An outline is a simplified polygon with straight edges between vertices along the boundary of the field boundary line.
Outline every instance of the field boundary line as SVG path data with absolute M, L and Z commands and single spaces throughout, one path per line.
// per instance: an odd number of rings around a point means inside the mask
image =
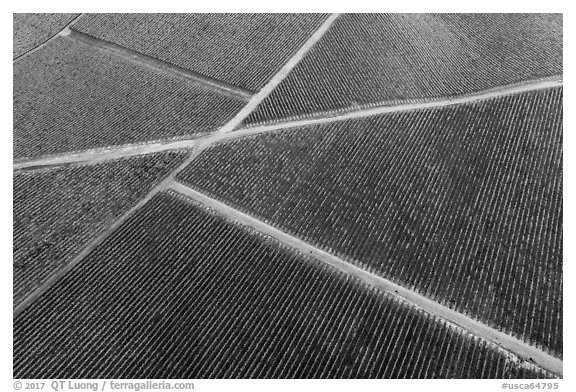
M 84 15 L 84 12 L 76 15 L 73 19 L 54 35 L 50 37 L 35 47 L 22 54 L 18 56 L 13 59 L 13 63 L 39 50 L 61 35 L 64 32 L 70 29 L 70 28 L 80 17 Z
M 554 77 L 539 79 L 535 81 L 520 83 L 482 91 L 477 93 L 442 99 L 412 102 L 380 106 L 375 106 L 342 112 L 321 112 L 317 118 L 312 114 L 303 118 L 283 120 L 269 124 L 246 126 L 223 136 L 214 134 L 213 138 L 222 141 L 238 138 L 255 134 L 282 130 L 289 128 L 329 123 L 390 113 L 438 108 L 446 107 L 463 104 L 467 104 L 526 92 L 535 91 L 563 86 L 562 74 Z
M 222 134 L 227 133 L 235 129 L 275 88 L 303 58 L 309 50 L 313 47 L 316 42 L 320 40 L 340 14 L 334 13 L 329 16 L 323 23 L 289 60 L 282 67 L 263 88 L 258 91 L 249 101 L 247 105 L 233 118 L 215 134 Z
M 224 81 L 215 79 L 187 69 L 180 67 L 141 53 L 114 43 L 109 42 L 79 31 L 69 27 L 59 34 L 60 36 L 75 40 L 89 46 L 94 47 L 132 62 L 169 75 L 182 79 L 200 87 L 231 98 L 247 102 L 252 98 L 254 92 L 245 89 L 231 84 Z
M 35 158 L 16 160 L 13 164 L 13 170 L 34 170 L 54 166 L 60 166 L 78 163 L 86 163 L 97 162 L 176 149 L 188 149 L 200 144 L 211 145 L 263 133 L 278 131 L 297 127 L 343 121 L 350 119 L 368 117 L 382 114 L 439 107 L 447 107 L 453 105 L 463 104 L 526 92 L 563 86 L 562 77 L 542 79 L 531 83 L 518 84 L 490 90 L 477 94 L 463 96 L 453 99 L 375 107 L 341 114 L 287 121 L 264 125 L 244 127 L 232 132 L 223 133 L 219 131 L 208 133 L 148 142 L 129 144 L 51 155 Z
M 343 116 L 352 113 L 368 112 L 372 109 L 377 109 L 391 107 L 403 107 L 407 105 L 418 105 L 470 98 L 470 102 L 514 94 L 516 89 L 520 92 L 538 90 L 538 87 L 531 88 L 547 82 L 558 83 L 562 83 L 563 75 L 554 75 L 535 79 L 527 80 L 514 83 L 502 85 L 481 90 L 437 98 L 418 98 L 381 101 L 335 109 L 293 115 L 277 119 L 267 120 L 246 124 L 244 128 L 271 126 L 291 122 L 314 119 L 329 118 Z M 495 94 L 497 96 L 492 96 L 482 99 L 482 95 Z M 455 102 L 458 104 L 467 102 Z
M 73 164 L 91 163 L 95 163 L 127 157 L 143 155 L 170 150 L 181 149 L 189 149 L 194 147 L 198 144 L 201 137 L 196 138 L 188 138 L 176 139 L 146 143 L 130 144 L 101 148 L 85 150 L 77 152 L 59 154 L 17 161 L 13 165 L 13 170 L 34 170 L 52 167 L 65 166 Z
M 45 292 L 56 283 L 69 271 L 80 262 L 96 247 L 100 244 L 125 221 L 138 209 L 142 206 L 159 190 L 164 189 L 165 184 L 163 180 L 148 194 L 119 218 L 108 228 L 85 246 L 80 253 L 75 256 L 71 261 L 56 271 L 23 300 L 19 305 L 14 308 L 13 313 L 13 318 L 18 317 L 28 306 L 34 302 Z
M 68 272 L 79 263 L 95 248 L 99 245 L 136 211 L 144 205 L 159 192 L 165 189 L 169 189 L 170 185 L 175 182 L 175 176 L 192 162 L 208 145 L 206 144 L 198 143 L 188 157 L 175 169 L 171 172 L 159 183 L 154 187 L 141 199 L 132 207 L 118 218 L 104 231 L 88 242 L 86 246 L 68 263 L 56 271 L 40 285 L 27 296 L 23 299 L 21 303 L 14 308 L 13 313 L 13 320 L 17 317 L 29 306 L 35 302 L 38 298 L 55 284 Z
M 562 376 L 563 368 L 563 361 L 547 353 L 516 338 L 462 314 L 424 296 L 382 277 L 362 269 L 277 228 L 239 210 L 176 181 L 172 181 L 166 184 L 166 188 L 188 197 L 242 224 L 274 238 L 284 244 L 335 268 L 372 286 L 392 294 L 411 305 L 421 309 L 432 315 L 459 327 L 475 336 L 494 344 L 530 363 L 558 375 Z
M 178 140 L 170 139 L 163 141 L 158 141 L 148 144 L 129 144 L 116 146 L 108 148 L 95 149 L 59 154 L 37 158 L 32 158 L 14 162 L 13 170 L 30 170 L 77 163 L 99 162 L 119 158 L 125 156 L 143 155 L 149 153 L 181 148 L 189 148 L 197 145 L 199 140 L 209 144 L 219 140 L 218 135 L 226 133 L 233 129 L 243 121 L 254 109 L 281 81 L 302 58 L 307 52 L 322 36 L 340 14 L 332 14 L 316 31 L 300 49 L 283 67 L 258 94 L 249 93 L 251 98 L 248 104 L 231 120 L 217 131 L 197 137 Z M 164 70 L 171 70 L 176 72 L 177 67 L 171 65 L 123 47 L 93 37 L 73 29 L 65 29 L 60 34 L 80 41 L 88 45 L 96 46 L 105 50 L 156 69 L 160 67 Z
M 109 236 L 125 221 L 159 192 L 165 189 L 168 189 L 171 184 L 176 182 L 175 178 L 178 173 L 186 168 L 202 151 L 210 146 L 212 142 L 210 138 L 206 137 L 201 137 L 194 140 L 193 150 L 187 158 L 175 169 L 170 173 L 157 185 L 153 188 L 136 204 L 117 219 L 103 232 L 92 240 L 67 264 L 56 271 L 17 305 L 13 311 L 13 319 L 17 318 L 22 312 L 55 284 L 69 271 L 83 260 L 89 253 Z M 191 143 L 190 140 L 173 142 L 164 144 L 162 149 L 158 148 L 158 152 L 164 149 L 172 149 L 176 142 Z M 65 30 L 59 35 L 67 35 L 74 34 L 71 29 Z M 332 15 L 328 20 L 334 20 L 336 16 Z M 75 156 L 81 156 L 83 152 L 78 152 Z M 249 110 L 251 112 L 256 105 Z M 326 21 L 321 27 L 326 25 Z M 325 28 L 329 28 L 329 24 Z

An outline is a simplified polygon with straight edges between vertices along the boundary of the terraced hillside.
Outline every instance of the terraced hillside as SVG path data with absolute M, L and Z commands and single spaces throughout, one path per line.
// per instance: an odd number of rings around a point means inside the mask
M 563 378 L 563 146 L 562 14 L 341 15 L 305 14 L 82 14 L 14 62 L 14 248 L 13 377 L 27 378 Z

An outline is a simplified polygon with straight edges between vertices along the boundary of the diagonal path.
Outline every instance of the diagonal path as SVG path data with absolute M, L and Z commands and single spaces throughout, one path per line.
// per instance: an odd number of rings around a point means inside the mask
M 110 235 L 137 210 L 149 201 L 157 193 L 167 188 L 171 183 L 175 182 L 175 176 L 181 171 L 189 165 L 191 161 L 197 157 L 207 146 L 201 144 L 196 146 L 188 158 L 145 196 L 135 205 L 114 222 L 110 227 L 95 238 L 77 255 L 65 266 L 57 271 L 40 285 L 13 310 L 13 318 L 15 318 L 23 312 L 29 305 L 33 303 L 45 292 L 63 277 L 69 271 L 80 262 L 97 246 L 106 238 Z
M 470 103 L 512 95 L 530 91 L 534 91 L 563 86 L 562 75 L 554 76 L 554 77 L 501 87 L 464 96 L 421 102 L 414 102 L 391 106 L 380 106 L 356 110 L 344 113 L 289 121 L 284 121 L 267 125 L 243 127 L 233 132 L 219 132 L 199 136 L 155 142 L 148 144 L 128 145 L 120 146 L 110 149 L 88 150 L 72 154 L 67 153 L 20 161 L 16 161 L 13 166 L 13 170 L 27 169 L 81 162 L 98 162 L 109 159 L 116 159 L 123 156 L 139 155 L 174 149 L 193 147 L 199 143 L 206 145 L 224 142 L 263 133 L 281 131 L 286 129 L 318 124 L 322 124 L 397 112 L 437 108 Z
M 561 376 L 563 361 L 541 350 L 448 308 L 401 286 L 354 266 L 303 241 L 216 200 L 212 199 L 177 182 L 174 177 L 181 171 L 206 148 L 213 144 L 261 133 L 323 122 L 331 122 L 397 111 L 415 110 L 433 107 L 453 105 L 538 89 L 562 86 L 562 77 L 532 82 L 523 85 L 507 86 L 500 89 L 479 94 L 434 101 L 365 109 L 334 116 L 293 121 L 273 125 L 244 128 L 230 134 L 243 120 L 276 86 L 321 37 L 339 15 L 333 14 L 260 92 L 252 97 L 247 105 L 236 117 L 214 134 L 195 140 L 184 140 L 156 143 L 152 148 L 147 145 L 136 148 L 129 146 L 123 146 L 116 151 L 92 151 L 84 155 L 82 152 L 72 155 L 42 158 L 42 164 L 38 165 L 31 161 L 14 165 L 16 169 L 30 168 L 78 162 L 87 162 L 117 158 L 127 154 L 135 155 L 148 153 L 147 148 L 157 149 L 153 152 L 177 148 L 194 148 L 188 159 L 121 217 L 106 231 L 89 243 L 86 248 L 65 267 L 57 272 L 40 286 L 13 311 L 14 318 L 19 315 L 106 238 L 110 235 L 135 211 L 144 205 L 157 193 L 165 189 L 172 189 L 222 213 L 243 224 L 253 227 L 262 232 L 269 235 L 298 250 L 381 289 L 392 293 L 398 296 L 411 306 L 419 307 L 431 314 L 441 318 L 463 330 L 467 331 L 520 357 L 528 362 Z
M 330 15 L 318 29 L 290 59 L 285 64 L 274 76 L 257 94 L 253 96 L 245 107 L 231 120 L 218 131 L 215 133 L 220 134 L 232 131 L 238 127 L 245 118 L 261 103 L 304 57 L 307 52 L 318 42 L 340 15 L 336 13 Z
M 221 94 L 231 96 L 248 102 L 246 106 L 231 120 L 215 133 L 216 135 L 228 132 L 235 129 L 254 109 L 260 102 L 268 96 L 310 49 L 326 32 L 340 14 L 331 14 L 327 19 L 287 62 L 257 94 L 227 84 L 172 65 L 112 43 L 107 42 L 69 28 L 65 28 L 57 35 L 69 38 L 114 54 L 148 67 L 186 79 Z M 130 156 L 181 148 L 190 148 L 196 145 L 197 136 L 184 139 L 159 141 L 148 144 L 129 145 L 119 146 L 108 149 L 87 150 L 79 152 L 59 154 L 37 158 L 16 161 L 13 166 L 14 170 L 43 168 L 54 165 L 58 166 L 77 163 L 100 162 L 109 159 L 116 159 L 123 156 Z
M 344 109 L 340 111 L 330 112 L 324 112 L 315 114 L 305 115 L 304 118 L 291 120 L 282 120 L 269 124 L 249 126 L 239 129 L 227 138 L 237 137 L 285 129 L 295 127 L 325 123 L 337 122 L 346 120 L 390 113 L 437 108 L 466 104 L 517 94 L 530 91 L 534 91 L 562 86 L 563 82 L 562 75 L 555 76 L 504 86 L 464 95 L 438 99 L 418 101 L 413 101 L 399 104 L 387 105 L 373 105 L 369 107 L 352 110 Z M 221 140 L 228 139 L 224 136 Z
M 228 97 L 248 102 L 254 93 L 245 89 L 230 84 L 223 81 L 214 79 L 196 72 L 176 66 L 124 47 L 116 44 L 99 39 L 73 29 L 65 29 L 60 35 L 77 41 L 89 46 L 96 48 L 149 68 L 183 79 L 183 80 Z
M 165 185 L 169 188 L 183 195 L 187 196 L 243 225 L 248 226 L 274 238 L 286 245 L 333 267 L 347 274 L 357 278 L 372 286 L 390 293 L 399 297 L 408 304 L 422 309 L 429 313 L 461 328 L 480 338 L 497 345 L 525 360 L 533 363 L 555 374 L 562 375 L 563 361 L 545 352 L 522 341 L 451 309 L 417 293 L 358 267 L 320 249 L 300 239 L 278 229 L 252 216 L 237 210 L 223 203 L 175 181 Z
M 86 164 L 95 163 L 127 157 L 148 154 L 170 150 L 185 149 L 190 149 L 196 146 L 199 142 L 199 135 L 194 135 L 197 137 L 178 140 L 172 140 L 148 143 L 130 144 L 108 148 L 87 150 L 76 153 L 69 153 L 49 156 L 36 159 L 22 160 L 13 164 L 13 170 L 31 170 L 44 169 L 50 167 L 66 166 L 73 164 Z

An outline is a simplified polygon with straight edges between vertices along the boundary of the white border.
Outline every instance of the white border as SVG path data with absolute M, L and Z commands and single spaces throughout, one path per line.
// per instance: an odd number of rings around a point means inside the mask
M 494 0 L 470 2 L 441 0 L 388 2 L 380 1 L 325 1 L 293 0 L 285 2 L 247 0 L 243 1 L 220 1 L 212 0 L 208 2 L 182 1 L 124 1 L 99 0 L 95 2 L 61 1 L 34 1 L 3 3 L 1 12 L 2 34 L 3 73 L 6 83 L 3 89 L 2 109 L 4 122 L 6 128 L 2 134 L 1 175 L 7 185 L 12 173 L 12 79 L 8 79 L 12 64 L 11 42 L 12 28 L 12 12 L 250 12 L 460 12 L 553 12 L 564 12 L 564 57 L 566 70 L 575 69 L 572 53 L 572 43 L 574 20 L 567 1 L 522 1 L 507 2 Z M 267 380 L 194 380 L 198 391 L 267 391 L 322 390 L 349 391 L 360 387 L 362 391 L 410 390 L 427 391 L 500 391 L 503 380 Z M 566 240 L 564 244 L 565 309 L 564 314 L 564 380 L 557 380 L 561 390 L 576 390 L 576 375 L 574 371 L 574 339 L 570 333 L 576 327 L 574 313 L 571 309 L 574 297 L 574 259 L 576 248 L 573 226 L 576 211 L 571 202 L 574 195 L 574 174 L 576 170 L 576 158 L 573 153 L 576 136 L 572 135 L 574 121 L 571 109 L 565 111 L 564 154 L 564 234 Z M 12 314 L 12 187 L 6 186 L 2 199 L 2 223 L 1 248 L 6 260 L 2 264 L 2 293 L 0 300 L 4 314 Z M 2 333 L 1 382 L 2 390 L 12 391 L 12 322 L 5 319 L 1 326 Z M 571 76 L 569 71 L 564 75 L 565 91 L 565 108 L 572 109 Z

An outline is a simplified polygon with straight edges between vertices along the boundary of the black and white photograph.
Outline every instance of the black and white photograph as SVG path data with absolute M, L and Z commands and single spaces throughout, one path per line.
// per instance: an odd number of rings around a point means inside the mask
M 563 135 L 563 12 L 388 12 L 384 3 L 381 12 L 140 12 L 29 13 L 12 12 L 12 139 L 4 148 L 12 148 L 12 324 L 11 377 L 5 390 L 211 390 L 209 380 L 383 380 L 378 390 L 387 391 L 386 380 L 493 380 L 488 389 L 562 390 L 564 376 Z M 324 2 L 320 10 L 340 9 Z

